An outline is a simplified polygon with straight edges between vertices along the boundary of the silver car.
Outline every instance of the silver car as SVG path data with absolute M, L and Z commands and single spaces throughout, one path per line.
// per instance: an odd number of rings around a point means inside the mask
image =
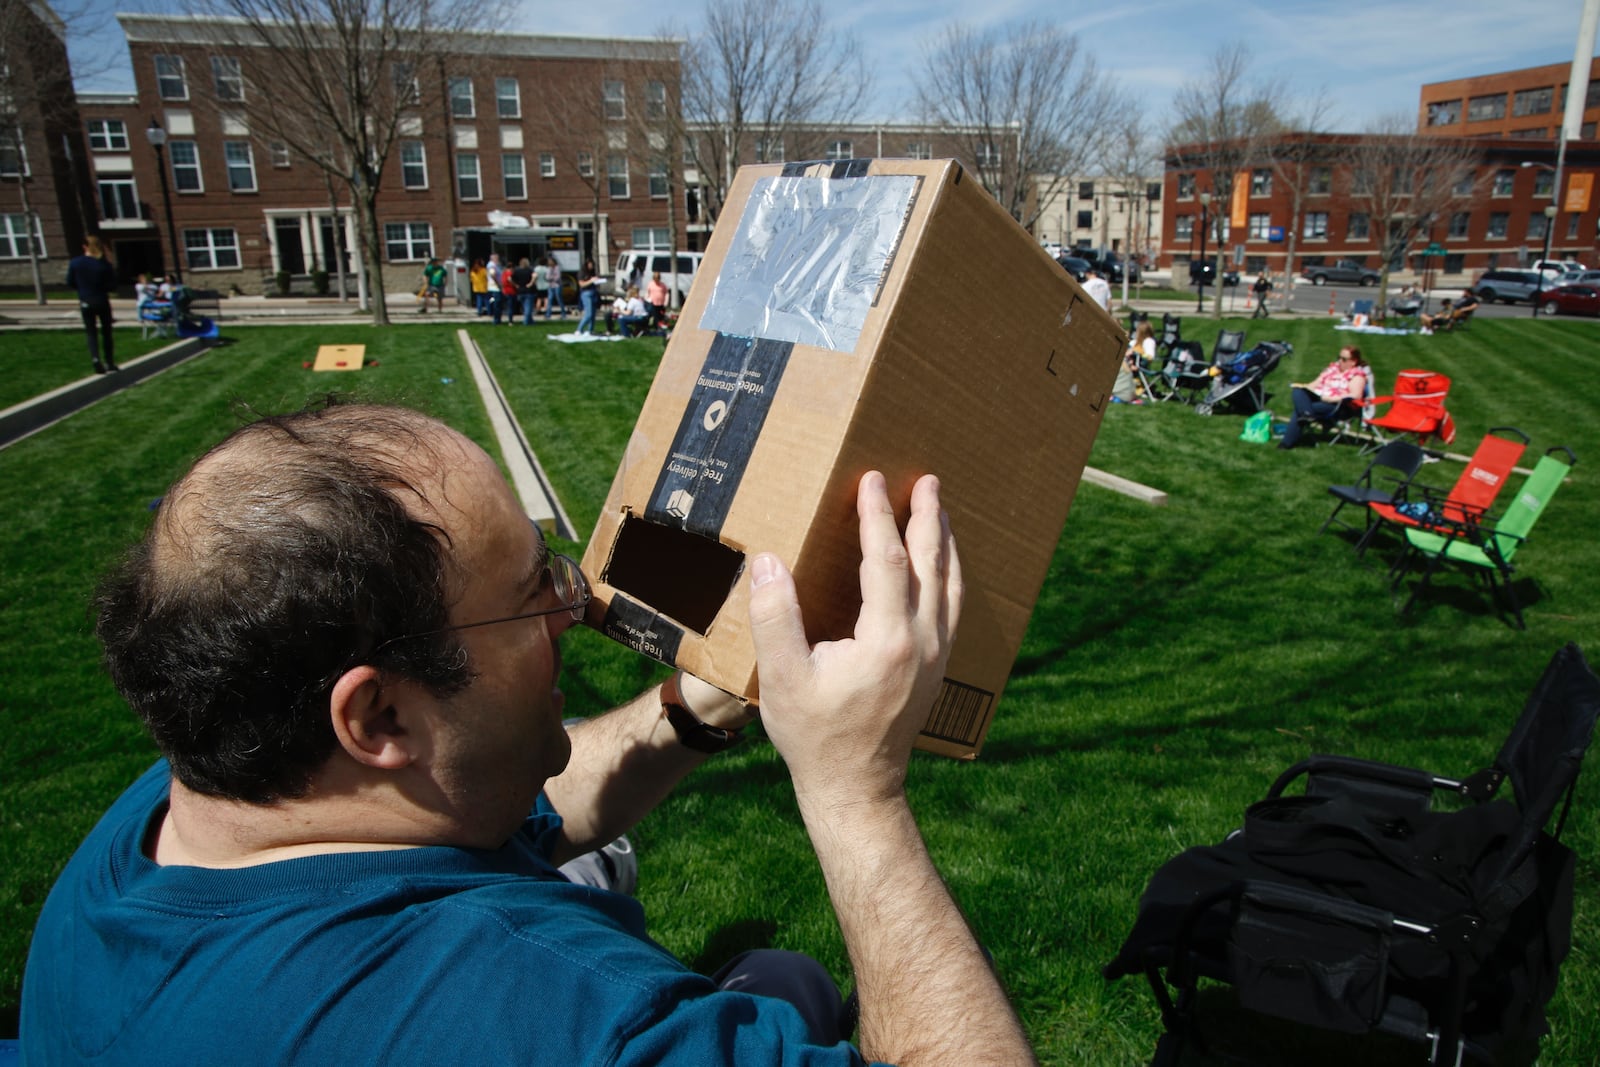
M 1512 270 L 1491 270 L 1484 273 L 1472 287 L 1481 301 L 1486 304 L 1497 302 L 1512 303 L 1520 301 L 1531 301 L 1537 292 L 1551 287 L 1550 280 L 1543 279 L 1539 271 L 1516 269 Z

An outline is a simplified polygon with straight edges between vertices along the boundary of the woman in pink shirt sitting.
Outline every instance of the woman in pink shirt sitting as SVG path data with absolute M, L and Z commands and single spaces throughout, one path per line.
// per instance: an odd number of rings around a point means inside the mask
M 1278 448 L 1291 449 L 1298 444 L 1306 418 L 1326 424 L 1354 415 L 1364 402 L 1371 370 L 1357 347 L 1350 345 L 1341 349 L 1337 360 L 1330 364 L 1310 383 L 1291 383 L 1294 416 L 1289 420 Z

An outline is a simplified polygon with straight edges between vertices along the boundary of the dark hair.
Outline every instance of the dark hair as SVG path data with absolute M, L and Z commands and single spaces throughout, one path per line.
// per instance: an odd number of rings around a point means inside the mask
M 451 633 L 379 647 L 390 638 L 447 626 L 448 537 L 440 527 L 408 512 L 406 499 L 427 503 L 413 477 L 447 461 L 437 452 L 442 426 L 406 409 L 349 405 L 262 419 L 239 429 L 205 455 L 167 494 L 148 533 L 103 580 L 97 594 L 97 632 L 113 682 L 144 723 L 180 782 L 199 793 L 258 803 L 303 795 L 337 744 L 327 708 L 332 686 L 346 670 L 365 662 L 412 678 L 442 697 L 461 691 L 473 678 L 465 653 Z
M 1341 352 L 1349 352 L 1357 366 L 1367 366 L 1367 362 L 1359 348 L 1355 345 L 1351 344 L 1347 344 L 1341 348 Z

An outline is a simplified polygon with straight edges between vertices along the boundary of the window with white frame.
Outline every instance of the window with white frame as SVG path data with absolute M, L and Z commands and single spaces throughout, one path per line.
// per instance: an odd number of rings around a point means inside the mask
M 271 165 L 275 168 L 283 169 L 291 167 L 291 157 L 289 148 L 285 142 L 273 141 L 268 144 Z
M 1554 172 L 1545 170 L 1540 170 L 1535 174 L 1533 196 L 1547 199 L 1553 195 L 1554 187 Z
M 88 145 L 91 151 L 127 151 L 129 147 L 126 125 L 122 120 L 110 119 L 89 119 L 87 123 Z
M 1001 152 L 999 146 L 992 142 L 985 142 L 977 146 L 976 161 L 979 168 L 994 168 L 1001 166 Z
M 482 189 L 479 166 L 479 156 L 475 153 L 458 153 L 456 157 L 456 168 L 459 199 L 466 201 L 482 200 Z
M 594 158 L 592 153 L 585 151 L 578 151 L 576 158 L 576 162 L 578 173 L 585 178 L 590 178 L 594 176 Z
M 625 84 L 620 80 L 603 80 L 603 102 L 604 118 L 611 120 L 620 120 L 626 118 L 625 93 Z
M 1176 178 L 1175 198 L 1180 199 L 1189 199 L 1195 197 L 1196 181 L 1194 173 L 1177 173 Z
M 183 231 L 186 264 L 189 270 L 226 269 L 237 268 L 240 264 L 240 254 L 237 233 L 233 228 L 212 228 L 208 229 L 187 229 Z
M 1515 169 L 1501 169 L 1496 172 L 1493 179 L 1491 194 L 1496 197 L 1508 197 L 1512 195 L 1516 173 Z
M 475 118 L 475 103 L 472 83 L 470 77 L 453 77 L 448 80 L 448 91 L 451 117 L 456 118 Z
M 1329 217 L 1327 212 L 1308 212 L 1304 215 L 1302 237 L 1309 239 L 1326 239 L 1328 234 L 1328 223 Z
M 420 101 L 420 87 L 413 64 L 405 62 L 394 62 L 391 68 L 392 87 L 398 101 L 403 104 L 414 105 Z
M 1347 225 L 1347 240 L 1354 241 L 1367 241 L 1370 237 L 1370 214 L 1363 212 L 1353 212 L 1348 216 Z
M 1468 236 L 1471 216 L 1469 212 L 1454 212 L 1451 217 L 1448 232 L 1448 237 L 1454 239 L 1463 239 Z
M 504 185 L 504 194 L 507 199 L 518 200 L 526 199 L 528 195 L 524 157 L 520 154 L 504 154 L 502 158 L 502 170 Z
M 1272 171 L 1268 168 L 1257 168 L 1252 170 L 1251 174 L 1249 195 L 1253 197 L 1262 196 L 1270 196 L 1272 192 Z
M 243 80 L 240 60 L 236 57 L 214 56 L 211 60 L 215 98 L 220 101 L 243 101 L 245 97 Z
M 914 141 L 907 144 L 907 158 L 925 160 L 931 159 L 931 143 L 923 141 Z
M 182 57 L 174 55 L 158 54 L 153 57 L 157 82 L 158 96 L 164 100 L 188 100 L 188 93 Z
M 0 126 L 0 176 L 9 177 L 25 177 L 30 174 L 25 146 L 21 140 L 19 127 L 14 126 Z
M 1175 219 L 1174 235 L 1177 242 L 1188 242 L 1194 239 L 1194 229 L 1195 217 L 1191 215 L 1177 215 Z
M 1249 229 L 1248 234 L 1250 240 L 1267 240 L 1270 235 L 1271 222 L 1269 213 L 1254 213 L 1249 216 Z
M 669 194 L 669 181 L 665 161 L 655 160 L 649 164 L 648 177 L 649 195 L 655 199 L 666 198 Z
M 758 138 L 756 142 L 756 163 L 776 163 L 785 161 L 783 138 Z
M 608 157 L 607 168 L 608 194 L 613 199 L 625 199 L 630 197 L 628 160 L 626 156 L 614 155 Z
M 495 80 L 497 116 L 502 119 L 513 119 L 520 118 L 520 88 L 518 79 L 511 77 L 500 77 Z
M 632 227 L 632 247 L 638 249 L 664 249 L 669 248 L 671 241 L 670 233 L 668 227 Z M 668 262 L 669 257 L 662 256 L 659 261 L 664 264 Z
M 424 190 L 428 188 L 428 180 L 425 150 L 423 142 L 407 140 L 400 143 L 400 157 L 403 186 L 409 190 Z
M 135 183 L 131 176 L 109 176 L 96 179 L 100 206 L 100 217 L 104 220 L 137 220 L 141 218 L 138 202 Z
M 847 160 L 853 158 L 853 143 L 848 140 L 834 140 L 829 142 L 825 155 L 827 160 Z
M 233 192 L 255 192 L 257 189 L 251 145 L 248 141 L 225 141 L 223 145 L 229 188 Z
M 1494 212 L 1489 215 L 1486 237 L 1496 239 L 1504 239 L 1508 234 L 1509 212 Z
M 1530 213 L 1527 231 L 1527 240 L 1542 240 L 1547 234 L 1550 219 L 1541 211 Z
M 0 214 L 0 259 L 24 259 L 29 257 L 28 238 L 28 223 L 27 216 L 20 214 Z M 36 215 L 32 229 L 34 245 L 40 256 L 46 256 L 42 233 Z
M 196 142 L 190 141 L 169 141 L 167 146 L 172 172 L 174 189 L 180 193 L 203 193 L 204 189 Z
M 1457 181 L 1452 190 L 1454 195 L 1460 197 L 1469 197 L 1474 196 L 1478 177 L 1475 173 L 1467 172 Z
M 652 120 L 664 119 L 667 113 L 666 100 L 666 87 L 664 82 L 658 81 L 646 81 L 645 86 L 645 95 L 646 117 Z
M 551 179 L 556 177 L 556 160 L 554 152 L 541 152 L 539 156 L 540 174 L 542 179 Z
M 426 222 L 384 223 L 384 234 L 387 259 L 392 262 L 404 262 L 425 261 L 433 256 L 431 224 Z
M 1330 195 L 1332 186 L 1332 168 L 1328 166 L 1314 166 L 1310 168 L 1307 189 L 1308 195 Z

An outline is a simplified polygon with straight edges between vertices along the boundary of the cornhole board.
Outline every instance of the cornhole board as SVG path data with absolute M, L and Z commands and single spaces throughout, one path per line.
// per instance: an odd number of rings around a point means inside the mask
M 360 369 L 364 361 L 365 345 L 321 345 L 318 349 L 313 367 L 313 371 L 354 371 Z

